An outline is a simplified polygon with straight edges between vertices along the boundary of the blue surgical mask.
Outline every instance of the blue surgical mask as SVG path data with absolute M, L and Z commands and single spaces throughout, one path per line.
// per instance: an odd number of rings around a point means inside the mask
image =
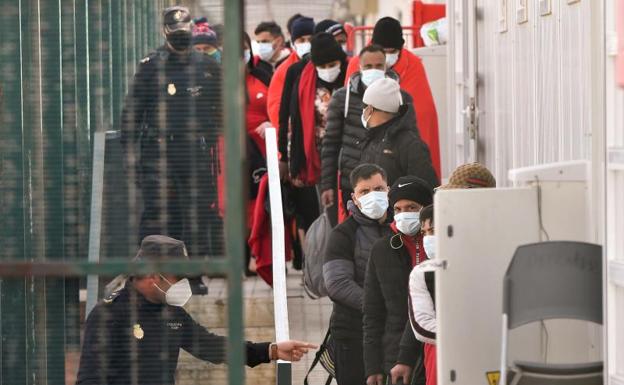
M 427 235 L 423 237 L 423 245 L 426 254 L 429 259 L 432 259 L 436 257 L 436 236 L 434 235 Z
M 296 53 L 300 59 L 302 58 L 311 51 L 311 43 L 309 42 L 305 42 L 301 43 L 294 43 Z
M 361 79 L 363 84 L 368 87 L 369 86 L 376 80 L 380 79 L 385 77 L 385 71 L 377 69 L 369 69 L 365 70 L 361 70 Z
M 265 61 L 269 61 L 273 56 L 275 51 L 271 42 L 259 42 L 258 44 L 257 42 L 258 48 L 258 54 L 261 59 Z
M 389 205 L 387 192 L 383 191 L 372 191 L 358 198 L 359 203 L 361 207 L 360 210 L 362 214 L 369 218 L 374 220 L 378 220 L 382 218 L 386 213 Z
M 245 49 L 247 50 L 244 50 L 244 60 L 245 64 L 248 64 L 251 58 L 251 51 L 249 49 Z
M 419 212 L 402 212 L 395 215 L 394 217 L 397 229 L 403 234 L 410 236 L 415 236 L 420 229 L 420 223 Z

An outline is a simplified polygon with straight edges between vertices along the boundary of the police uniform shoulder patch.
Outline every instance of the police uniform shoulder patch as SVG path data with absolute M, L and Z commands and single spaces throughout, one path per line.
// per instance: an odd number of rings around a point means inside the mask
M 159 54 L 158 51 L 156 51 L 149 53 L 147 56 L 140 60 L 140 64 L 145 64 L 150 62 L 157 58 Z
M 110 294 L 106 297 L 104 298 L 103 302 L 107 304 L 110 304 L 115 301 L 116 298 L 121 294 L 121 290 L 117 291 L 115 291 Z

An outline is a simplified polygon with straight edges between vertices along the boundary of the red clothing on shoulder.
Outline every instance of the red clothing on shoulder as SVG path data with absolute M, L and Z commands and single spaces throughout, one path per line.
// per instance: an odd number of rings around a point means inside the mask
M 248 100 L 246 111 L 246 126 L 248 134 L 259 148 L 263 156 L 266 157 L 266 148 L 264 139 L 254 130 L 261 124 L 270 120 L 267 111 L 268 87 L 262 81 L 248 73 L 246 76 L 247 102 Z
M 300 60 L 295 51 L 293 52 L 288 57 L 274 72 L 268 91 L 268 95 L 267 108 L 269 117 L 271 122 L 276 129 L 279 128 L 279 114 L 282 95 L 286 74 L 291 65 L 299 61 Z

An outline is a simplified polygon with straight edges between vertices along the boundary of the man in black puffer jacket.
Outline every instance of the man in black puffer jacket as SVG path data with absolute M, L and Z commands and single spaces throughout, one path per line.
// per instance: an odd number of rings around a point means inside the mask
M 326 208 L 333 205 L 338 183 L 341 190 L 343 208 L 346 209 L 347 202 L 351 199 L 352 190 L 349 178 L 351 171 L 360 163 L 361 147 L 360 143 L 366 136 L 367 131 L 362 124 L 361 117 L 364 106 L 362 99 L 365 90 L 374 81 L 384 77 L 388 77 L 398 81 L 398 75 L 392 70 L 386 70 L 386 57 L 383 48 L 377 45 L 368 45 L 359 54 L 360 71 L 352 75 L 346 86 L 336 91 L 332 96 L 328 111 L 326 133 L 322 143 L 321 156 L 321 181 L 319 187 L 322 203 Z M 407 125 L 413 128 L 417 136 L 420 137 L 416 123 L 416 119 L 411 97 L 407 92 L 401 91 L 404 103 L 408 106 L 407 119 L 411 120 Z M 341 174 L 338 182 L 338 170 Z
M 411 125 L 407 107 L 403 102 L 398 82 L 389 78 L 383 78 L 376 81 L 367 88 L 364 94 L 363 101 L 366 106 L 362 115 L 362 122 L 367 128 L 366 138 L 361 142 L 362 150 L 360 161 L 364 163 L 372 163 L 377 164 L 387 172 L 389 185 L 391 185 L 400 177 L 408 175 L 416 176 L 423 179 L 433 187 L 439 186 L 438 179 L 433 167 L 429 150 L 427 146 L 420 138 Z
M 323 268 L 323 275 L 328 293 L 334 304 L 330 324 L 330 331 L 334 342 L 336 378 L 338 385 L 363 385 L 366 380 L 363 359 L 362 307 L 363 301 L 365 272 L 372 247 L 377 240 L 391 233 L 388 223 L 388 188 L 385 171 L 376 165 L 364 164 L 355 168 L 350 176 L 354 199 L 348 203 L 352 215 L 345 221 L 333 229 L 330 235 Z
M 420 229 L 419 213 L 422 207 L 430 205 L 433 201 L 433 190 L 427 182 L 414 176 L 406 176 L 398 179 L 392 186 L 388 194 L 390 206 L 394 213 L 394 221 L 390 226 L 394 234 L 385 237 L 377 241 L 372 249 L 367 268 L 364 289 L 363 321 L 364 339 L 364 358 L 368 385 L 383 385 L 385 376 L 391 377 L 393 385 L 401 377 L 404 383 L 424 384 L 424 376 L 422 362 L 422 346 L 415 338 L 408 320 L 408 304 L 409 276 L 412 268 L 426 259 Z

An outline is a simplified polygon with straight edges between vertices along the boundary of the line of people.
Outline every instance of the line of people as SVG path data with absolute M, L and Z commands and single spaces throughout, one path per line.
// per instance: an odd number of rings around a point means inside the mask
M 246 128 L 249 195 L 248 200 L 249 274 L 254 271 L 271 285 L 271 245 L 266 164 L 265 132 L 268 127 L 277 127 L 288 258 L 294 258 L 293 266 L 300 269 L 305 261 L 301 245 L 305 242 L 306 232 L 323 210 L 328 211 L 334 225 L 323 262 L 323 278 L 334 307 L 330 324 L 338 384 L 383 384 L 387 377 L 391 383 L 435 383 L 433 371 L 435 309 L 431 275 L 421 274 L 418 266 L 434 253 L 432 199 L 440 177 L 437 114 L 422 61 L 405 47 L 402 27 L 397 20 L 386 17 L 376 22 L 370 43 L 352 58 L 347 51 L 348 34 L 342 24 L 328 19 L 317 23 L 311 18 L 295 14 L 287 24 L 290 43 L 276 22 L 262 22 L 255 28 L 253 39 L 245 33 L 242 44 L 245 73 Z M 202 17 L 191 24 L 190 13 L 183 7 L 173 7 L 163 13 L 166 44 L 142 59 L 122 115 L 122 140 L 130 168 L 136 168 L 144 202 L 139 236 L 165 235 L 184 241 L 191 257 L 221 255 L 223 248 L 222 220 L 225 195 L 222 133 L 221 96 L 220 35 Z M 495 181 L 485 167 L 473 163 L 455 171 L 447 188 L 493 187 Z
M 350 184 L 353 192 L 347 205 L 351 216 L 331 231 L 323 266 L 323 275 L 328 294 L 333 303 L 330 328 L 337 383 L 341 385 L 350 384 L 436 384 L 436 368 L 435 335 L 436 331 L 434 277 L 429 260 L 436 257 L 433 199 L 434 189 L 427 181 L 413 175 L 401 176 L 389 188 L 387 171 L 375 164 L 360 164 L 350 173 Z M 476 162 L 458 167 L 450 177 L 449 183 L 436 189 L 494 188 L 496 184 L 494 177 L 485 167 Z

